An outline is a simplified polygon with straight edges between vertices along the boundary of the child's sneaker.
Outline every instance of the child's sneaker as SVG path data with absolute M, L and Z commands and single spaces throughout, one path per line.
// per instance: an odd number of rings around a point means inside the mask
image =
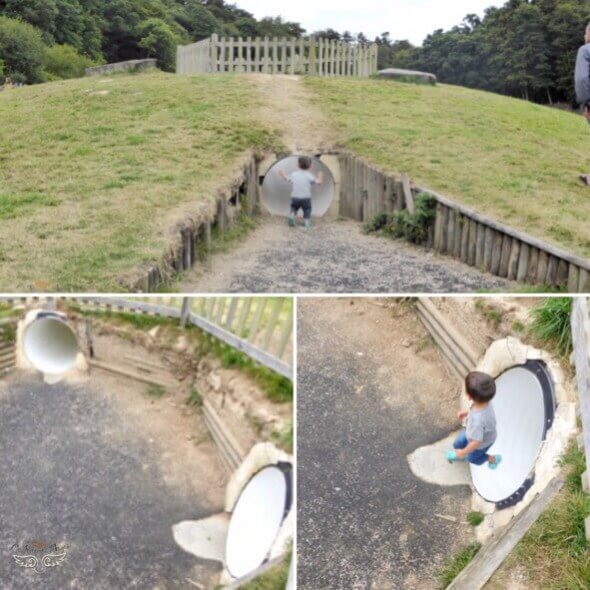
M 304 228 L 307 230 L 309 230 L 311 227 L 311 221 L 309 220 L 305 220 L 304 224 Z
M 296 219 L 294 215 L 290 215 L 288 219 L 288 223 L 290 227 L 295 227 L 296 225 Z
M 459 461 L 465 461 L 465 458 L 459 458 L 455 450 L 449 450 L 451 451 L 447 451 L 446 456 L 447 462 L 448 460 L 450 464 L 451 463 Z
M 502 461 L 502 456 L 500 455 L 495 455 L 495 461 L 494 463 L 490 463 L 488 460 L 488 467 L 493 470 L 497 469 L 497 468 L 500 464 Z

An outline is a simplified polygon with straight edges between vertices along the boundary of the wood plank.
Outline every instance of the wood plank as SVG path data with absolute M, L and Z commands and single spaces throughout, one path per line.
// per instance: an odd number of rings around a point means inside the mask
M 568 280 L 567 287 L 568 293 L 573 294 L 578 293 L 579 274 L 579 270 L 577 266 L 570 263 L 568 271 Z
M 518 515 L 510 522 L 504 530 L 490 541 L 486 546 L 482 548 L 474 558 L 446 589 L 449 590 L 481 590 L 489 580 L 549 505 L 564 485 L 564 478 L 560 476 L 551 480 L 544 490 Z
M 467 264 L 471 266 L 476 266 L 477 235 L 478 227 L 477 221 L 469 219 L 469 234 L 468 243 Z
M 501 260 L 502 254 L 502 248 L 503 234 L 500 232 L 494 231 L 493 243 L 492 250 L 492 257 L 490 271 L 493 275 L 498 276 L 500 269 Z
M 510 259 L 510 255 L 512 250 L 512 239 L 510 236 L 504 235 L 502 239 L 502 248 L 500 265 L 499 272 L 499 276 L 503 278 L 507 278 L 508 274 L 508 268 Z
M 527 280 L 530 255 L 530 246 L 527 244 L 519 241 L 520 247 L 520 253 L 518 263 L 517 273 L 516 280 L 519 282 L 524 282 Z
M 484 242 L 485 240 L 484 251 L 484 268 L 487 272 L 491 272 L 492 264 L 493 253 L 494 239 L 494 230 L 488 226 L 485 226 L 485 235 Z
M 412 215 L 415 213 L 415 207 L 414 198 L 411 189 L 411 185 L 409 176 L 407 174 L 403 173 L 401 177 L 402 183 L 405 202 L 409 213 Z

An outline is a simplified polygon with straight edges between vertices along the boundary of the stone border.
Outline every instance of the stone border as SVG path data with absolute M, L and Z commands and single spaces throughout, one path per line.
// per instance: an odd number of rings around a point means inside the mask
M 400 211 L 412 206 L 414 197 L 423 191 L 432 195 L 437 202 L 435 223 L 430 227 L 426 247 L 455 258 L 484 272 L 510 280 L 536 285 L 566 287 L 569 293 L 582 293 L 590 291 L 590 260 L 585 259 L 494 220 L 425 187 L 404 185 L 403 177 L 383 172 L 350 152 L 340 154 L 342 180 L 341 187 L 340 210 L 342 216 L 363 222 L 370 221 L 379 214 Z
M 86 76 L 94 76 L 107 75 L 116 72 L 137 72 L 156 69 L 157 67 L 157 59 L 143 59 L 141 60 L 132 60 L 108 64 L 87 68 L 85 71 Z

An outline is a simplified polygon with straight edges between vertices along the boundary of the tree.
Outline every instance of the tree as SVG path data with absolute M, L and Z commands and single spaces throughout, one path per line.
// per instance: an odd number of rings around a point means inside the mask
M 53 79 L 66 79 L 82 77 L 85 75 L 85 69 L 92 66 L 93 62 L 87 57 L 81 54 L 73 47 L 66 45 L 55 45 L 46 49 L 44 59 L 44 67 L 49 77 Z
M 179 40 L 167 23 L 158 18 L 151 18 L 142 23 L 138 29 L 138 35 L 140 39 L 138 44 L 145 52 L 145 57 L 153 57 L 157 58 L 161 68 L 168 71 L 173 71 L 176 63 L 176 50 Z
M 43 66 L 45 47 L 41 33 L 38 29 L 27 23 L 18 20 L 0 16 L 0 56 L 4 63 L 4 74 L 18 82 L 36 83 L 44 81 L 45 77 Z

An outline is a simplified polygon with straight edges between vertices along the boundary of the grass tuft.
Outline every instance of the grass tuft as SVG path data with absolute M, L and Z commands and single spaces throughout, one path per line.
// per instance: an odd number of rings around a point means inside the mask
M 587 469 L 584 453 L 572 444 L 560 463 L 567 469 L 567 478 L 564 488 L 545 511 L 521 541 L 510 559 L 512 564 L 526 571 L 532 585 L 546 590 L 585 590 L 590 588 L 590 552 L 585 535 L 585 519 L 590 513 L 590 497 L 582 490 L 581 475 Z
M 156 384 L 150 383 L 147 388 L 146 392 L 148 396 L 159 399 L 166 395 L 166 390 L 163 386 Z
M 438 572 L 437 577 L 440 583 L 440 589 L 448 588 L 447 587 L 472 560 L 474 558 L 481 548 L 481 543 L 473 543 L 463 547 L 453 556 L 446 559 L 443 568 Z
M 573 349 L 571 329 L 571 317 L 573 301 L 571 297 L 555 297 L 546 299 L 543 303 L 532 310 L 532 314 L 533 320 L 530 328 L 532 334 L 544 344 L 549 346 L 564 358 L 568 358 Z
M 484 515 L 480 512 L 473 511 L 473 512 L 468 513 L 467 517 L 467 521 L 471 526 L 475 527 L 481 524 L 484 520 Z

